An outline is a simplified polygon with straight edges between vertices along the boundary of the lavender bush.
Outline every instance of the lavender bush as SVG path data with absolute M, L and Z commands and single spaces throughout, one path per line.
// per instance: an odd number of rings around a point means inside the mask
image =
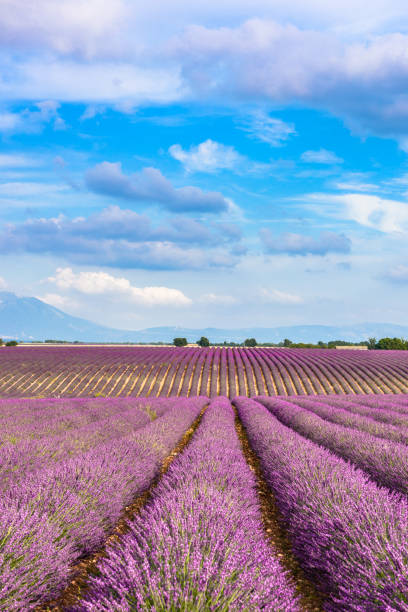
M 365 471 L 379 484 L 408 495 L 408 447 L 404 444 L 378 438 L 368 434 L 326 421 L 310 411 L 302 408 L 290 402 L 276 398 L 260 397 L 256 399 L 269 409 L 281 422 L 295 430 L 299 433 L 329 449 L 345 459 L 351 461 L 357 466 Z
M 369 416 L 359 414 L 335 405 L 332 403 L 328 404 L 319 400 L 312 398 L 291 398 L 291 402 L 301 407 L 309 410 L 326 420 L 343 426 L 352 428 L 382 438 L 408 444 L 408 430 L 402 427 L 388 423 L 382 423 L 377 421 Z
M 259 457 L 265 477 L 273 491 L 292 541 L 294 552 L 309 575 L 327 596 L 324 608 L 331 612 L 408 612 L 408 503 L 404 497 L 379 487 L 362 471 L 284 426 L 258 402 L 245 398 L 235 398 L 235 403 L 253 448 Z
M 299 608 L 294 590 L 276 556 L 265 542 L 256 492 L 254 475 L 245 461 L 234 426 L 234 414 L 230 404 L 224 397 L 213 401 L 204 416 L 201 424 L 186 450 L 175 460 L 155 491 L 152 501 L 130 525 L 130 530 L 99 564 L 100 575 L 92 579 L 91 587 L 84 602 L 75 609 L 93 612 L 104 610 L 215 610 L 220 611 L 267 610 L 296 612 Z
M 70 576 L 70 567 L 82 554 L 90 552 L 101 545 L 109 531 L 118 519 L 123 508 L 147 488 L 159 471 L 161 463 L 196 417 L 206 402 L 207 398 L 197 398 L 191 400 L 181 399 L 162 416 L 144 427 L 132 430 L 122 436 L 97 445 L 90 450 L 72 457 L 65 457 L 54 463 L 31 470 L 22 481 L 10 481 L 2 493 L 0 511 L 0 586 L 12 584 L 14 571 L 17 586 L 16 590 L 4 586 L 7 605 L 4 609 L 17 610 L 30 610 L 47 598 L 55 595 L 55 589 L 66 584 Z M 51 571 L 49 558 L 56 558 Z M 44 526 L 44 541 L 41 534 Z

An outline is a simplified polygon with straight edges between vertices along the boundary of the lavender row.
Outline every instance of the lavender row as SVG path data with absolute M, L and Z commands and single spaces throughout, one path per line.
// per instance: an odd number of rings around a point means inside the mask
M 84 602 L 76 609 L 91 612 L 110 610 L 254 610 L 295 611 L 299 610 L 294 590 L 277 558 L 264 539 L 254 477 L 244 458 L 234 426 L 234 413 L 229 401 L 224 398 L 218 398 L 212 402 L 204 415 L 200 426 L 186 450 L 175 460 L 155 491 L 153 499 L 137 519 L 131 523 L 129 531 L 98 565 L 100 575 L 92 579 L 91 588 Z
M 404 497 L 377 486 L 362 471 L 283 425 L 259 403 L 246 398 L 237 398 L 234 402 L 245 427 L 252 447 L 258 455 L 265 477 L 273 492 L 281 512 L 284 516 L 295 554 L 306 571 L 326 597 L 324 609 L 333 612 L 408 611 L 408 503 Z
M 9 406 L 0 405 L 1 421 L 4 441 L 0 448 L 0 486 L 3 490 L 9 483 L 21 480 L 28 472 L 85 452 L 99 445 L 121 437 L 129 431 L 134 431 L 161 415 L 174 404 L 174 400 L 157 400 L 152 409 L 152 401 L 112 399 L 113 400 L 50 400 L 21 400 L 20 405 L 6 401 Z M 11 407 L 11 413 L 6 416 Z
M 0 399 L 0 444 L 8 442 L 16 443 L 21 439 L 37 439 L 71 431 L 83 426 L 89 425 L 118 414 L 135 410 L 143 411 L 150 419 L 162 415 L 174 400 L 163 398 L 156 398 L 152 401 L 147 398 L 74 398 L 62 398 L 32 399 L 21 398 L 17 399 Z
M 181 400 L 164 415 L 148 425 L 108 443 L 102 444 L 76 457 L 70 458 L 28 474 L 24 481 L 12 485 L 2 495 L 0 503 L 0 532 L 6 535 L 0 541 L 0 557 L 2 561 L 0 572 L 0 608 L 10 610 L 31 610 L 38 604 L 55 595 L 69 580 L 71 567 L 81 556 L 94 550 L 101 544 L 118 519 L 124 507 L 148 487 L 159 470 L 161 463 L 196 417 L 207 400 L 202 397 L 192 400 Z
M 18 347 L 14 349 L 5 349 L 0 352 L 0 396 L 66 396 L 165 396 L 208 394 L 212 396 L 228 392 L 230 396 L 245 390 L 251 397 L 258 394 L 281 395 L 328 394 L 376 394 L 380 399 L 386 394 L 408 393 L 408 355 L 401 351 L 342 351 L 318 349 L 221 348 L 129 347 Z M 197 379 L 203 373 L 199 390 Z
M 370 475 L 372 479 L 380 485 L 399 492 L 408 495 L 408 447 L 404 444 L 382 439 L 373 436 L 350 428 L 328 422 L 309 411 L 287 401 L 276 398 L 261 397 L 256 399 L 270 410 L 281 422 L 290 427 L 302 435 L 332 451 L 344 459 L 350 461 Z
M 354 414 L 370 417 L 370 418 L 380 422 L 399 426 L 408 427 L 408 408 L 405 412 L 401 412 L 401 410 L 393 404 L 390 407 L 383 404 L 373 404 L 369 406 L 365 405 L 360 402 L 355 400 L 353 396 L 333 396 L 329 397 L 325 396 L 319 396 L 316 400 L 325 404 L 328 405 L 342 408 Z
M 369 416 L 365 416 L 351 411 L 335 405 L 322 402 L 310 397 L 306 398 L 291 398 L 291 402 L 313 412 L 323 419 L 333 423 L 368 433 L 377 437 L 391 440 L 405 444 L 408 444 L 408 430 L 403 427 L 396 425 L 379 422 Z
M 135 431 L 149 423 L 150 419 L 145 413 L 134 408 L 131 412 L 123 411 L 107 418 L 60 434 L 38 439 L 24 439 L 15 444 L 5 444 L 0 447 L 0 487 L 1 491 L 15 483 L 22 481 L 31 472 L 40 470 L 65 461 L 69 458 L 73 458 L 91 450 L 120 438 L 130 431 Z

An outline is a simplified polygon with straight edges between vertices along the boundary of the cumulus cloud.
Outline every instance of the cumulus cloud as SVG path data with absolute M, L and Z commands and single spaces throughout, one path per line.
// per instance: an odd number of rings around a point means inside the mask
M 397 0 L 388 8 L 379 0 L 369 10 L 360 3 L 360 12 L 348 1 L 349 10 L 342 16 L 337 8 L 329 9 L 321 2 L 307 3 L 307 10 L 298 2 L 284 3 L 280 0 L 270 3 L 258 1 L 240 9 L 233 3 L 235 19 L 231 28 L 231 12 L 213 4 L 192 8 L 180 1 L 171 5 L 171 10 L 160 0 L 150 6 L 118 0 L 61 0 L 57 6 L 50 0 L 38 0 L 34 8 L 24 0 L 3 0 L 0 30 L 0 43 L 3 52 L 0 67 L 0 91 L 3 100 L 37 100 L 46 98 L 100 105 L 111 104 L 127 109 L 146 103 L 209 99 L 216 102 L 276 105 L 297 103 L 333 112 L 344 118 L 353 129 L 397 138 L 405 149 L 408 141 L 407 43 L 405 6 Z M 292 133 L 281 120 L 271 118 L 269 128 L 253 126 L 253 132 L 275 146 L 284 142 Z M 15 129 L 19 119 L 7 113 L 0 117 L 0 128 Z M 161 15 L 159 28 L 152 17 L 152 13 Z
M 50 0 L 37 0 L 35 4 L 22 0 L 2 0 L 2 18 L 0 24 L 0 37 L 3 45 L 21 50 L 40 50 L 53 51 L 62 55 L 75 55 L 89 60 L 97 54 L 114 53 L 118 43 L 115 39 L 124 23 L 126 14 L 125 3 L 121 0 L 59 0 L 58 4 Z
M 239 260 L 240 254 L 227 249 L 228 240 L 223 240 L 221 233 L 213 234 L 200 222 L 180 217 L 176 217 L 158 227 L 152 226 L 150 219 L 131 210 L 123 210 L 116 206 L 112 206 L 86 218 L 82 217 L 70 219 L 62 215 L 55 218 L 29 219 L 19 224 L 11 223 L 5 226 L 0 234 L 0 253 L 17 253 L 50 254 L 63 257 L 71 262 L 89 265 L 100 265 L 127 268 L 158 269 L 195 269 L 217 267 L 233 267 Z
M 281 104 L 295 101 L 311 106 L 327 109 L 345 118 L 352 128 L 400 138 L 407 134 L 408 100 L 404 84 L 408 74 L 406 54 L 408 36 L 397 32 L 376 35 L 356 40 L 343 40 L 339 33 L 300 28 L 290 23 L 282 24 L 272 20 L 255 18 L 235 27 L 223 27 L 213 28 L 196 25 L 186 28 L 185 32 L 175 38 L 172 44 L 172 51 L 183 66 L 183 76 L 197 96 L 228 96 L 230 100 L 247 99 Z
M 301 160 L 306 163 L 329 164 L 329 165 L 336 164 L 341 164 L 344 160 L 336 155 L 334 152 L 322 148 L 318 150 L 313 150 L 305 151 L 301 156 Z
M 267 253 L 285 253 L 291 255 L 305 255 L 309 254 L 323 256 L 329 253 L 349 253 L 351 245 L 350 240 L 343 234 L 337 234 L 330 231 L 322 232 L 318 238 L 294 233 L 284 233 L 275 237 L 269 229 L 264 228 L 260 230 L 259 235 Z
M 270 289 L 262 288 L 260 292 L 261 297 L 264 301 L 269 303 L 286 304 L 298 304 L 303 303 L 303 298 L 295 294 L 286 293 L 276 289 Z
M 192 186 L 176 188 L 162 174 L 157 168 L 144 168 L 141 172 L 128 175 L 124 174 L 120 163 L 102 162 L 86 172 L 85 180 L 89 189 L 100 194 L 118 197 L 129 200 L 160 204 L 173 212 L 197 212 L 220 213 L 228 210 L 230 205 L 227 199 L 218 192 L 205 192 L 199 188 Z
M 232 170 L 245 160 L 232 146 L 227 146 L 209 139 L 196 146 L 192 146 L 189 150 L 185 150 L 178 144 L 174 144 L 169 148 L 169 152 L 172 157 L 182 163 L 188 172 L 205 172 L 212 173 L 224 169 Z
M 70 297 L 66 296 L 61 296 L 60 294 L 52 293 L 47 293 L 43 296 L 37 296 L 37 300 L 38 299 L 50 305 L 60 309 L 69 308 L 75 307 L 77 305 Z
M 121 299 L 125 298 L 135 303 L 147 306 L 187 306 L 191 304 L 192 300 L 186 296 L 179 290 L 161 286 L 137 287 L 131 284 L 127 278 L 114 276 L 102 271 L 82 271 L 76 274 L 70 267 L 65 268 L 57 268 L 55 275 L 46 279 L 61 289 L 73 289 L 81 293 L 89 295 L 105 295 L 109 294 L 117 296 Z

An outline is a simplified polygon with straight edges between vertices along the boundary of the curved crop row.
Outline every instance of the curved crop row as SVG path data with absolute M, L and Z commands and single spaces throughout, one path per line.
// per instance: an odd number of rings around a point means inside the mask
M 83 555 L 100 546 L 109 531 L 117 521 L 124 507 L 148 487 L 158 472 L 162 461 L 169 453 L 197 416 L 207 400 L 202 397 L 192 400 L 180 400 L 161 417 L 145 426 L 113 440 L 109 440 L 73 457 L 66 455 L 55 462 L 30 471 L 23 480 L 10 481 L 2 492 L 0 504 L 0 530 L 3 535 L 0 541 L 0 608 L 6 610 L 28 610 L 52 596 L 68 582 L 72 565 Z
M 381 423 L 367 415 L 362 415 L 332 404 L 327 404 L 310 397 L 306 398 L 299 398 L 291 398 L 291 402 L 313 412 L 320 417 L 330 422 L 343 426 L 355 429 L 359 431 L 368 433 L 374 436 L 403 443 L 408 445 L 408 430 L 402 427 L 388 423 Z
M 265 478 L 273 491 L 291 537 L 294 552 L 309 575 L 327 596 L 324 608 L 332 612 L 359 612 L 373 610 L 406 612 L 408 608 L 408 503 L 404 497 L 379 487 L 360 470 L 283 425 L 259 403 L 246 398 L 238 398 L 234 401 L 247 432 L 250 443 L 259 457 Z
M 255 478 L 245 460 L 234 425 L 234 415 L 230 402 L 220 397 L 211 403 L 189 445 L 173 463 L 155 490 L 152 500 L 131 524 L 128 532 L 108 553 L 98 566 L 99 575 L 91 580 L 90 590 L 77 609 L 92 612 L 107 610 L 217 610 L 271 610 L 282 612 L 300 610 L 294 590 L 277 558 L 265 540 L 257 498 Z
M 281 422 L 313 441 L 318 443 L 345 459 L 350 461 L 370 475 L 372 479 L 381 485 L 408 495 L 408 447 L 404 444 L 382 439 L 375 436 L 326 421 L 315 414 L 288 401 L 276 398 L 261 397 L 256 399 L 270 410 Z
M 151 347 L 13 347 L 0 349 L 0 397 L 19 397 L 66 396 L 70 397 L 103 396 L 188 397 L 202 395 L 211 396 L 226 395 L 232 398 L 238 393 L 252 397 L 258 395 L 343 395 L 347 394 L 384 396 L 408 392 L 408 355 L 403 351 L 349 351 L 314 349 Z

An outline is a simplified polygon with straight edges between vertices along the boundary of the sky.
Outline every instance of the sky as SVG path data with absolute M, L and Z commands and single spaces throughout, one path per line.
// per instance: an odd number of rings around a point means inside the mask
M 165 325 L 196 327 L 235 327 L 376 322 L 407 324 L 408 270 L 408 9 L 404 1 L 322 0 L 224 0 L 220 1 L 153 0 L 146 4 L 123 0 L 0 0 L 0 289 L 38 298 L 64 311 L 111 327 L 134 329 Z

